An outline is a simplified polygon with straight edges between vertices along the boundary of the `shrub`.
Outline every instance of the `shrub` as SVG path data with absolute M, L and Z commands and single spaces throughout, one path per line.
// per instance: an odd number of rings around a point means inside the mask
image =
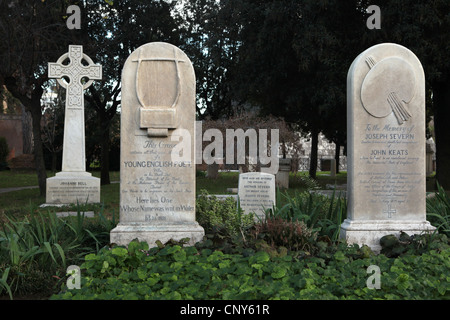
M 329 197 L 323 195 L 307 192 L 297 193 L 292 197 L 287 194 L 283 194 L 277 191 L 277 199 L 276 204 L 272 209 L 268 211 L 268 217 L 279 217 L 288 220 L 295 220 L 304 221 L 309 228 L 317 230 L 319 236 L 324 236 L 336 241 L 338 240 L 341 225 L 346 216 L 346 199 L 342 198 L 334 193 Z
M 49 295 L 56 281 L 54 276 L 62 275 L 68 265 L 81 263 L 86 253 L 98 252 L 100 248 L 109 243 L 109 232 L 113 225 L 99 212 L 96 221 L 86 221 L 79 209 L 76 217 L 58 218 L 55 213 L 50 212 L 45 215 L 41 213 L 37 214 L 33 210 L 25 220 L 19 221 L 13 218 L 8 218 L 9 222 L 1 226 L 0 233 L 0 269 L 9 270 L 1 275 L 0 288 L 0 294 L 4 291 L 16 295 L 40 293 Z
M 263 240 L 273 248 L 276 247 L 284 247 L 289 250 L 294 251 L 311 251 L 311 247 L 314 246 L 317 236 L 317 232 L 313 232 L 313 230 L 309 229 L 303 221 L 293 220 L 287 220 L 280 217 L 270 217 L 256 224 L 255 225 L 251 232 L 254 239 Z
M 443 233 L 450 237 L 450 197 L 442 187 L 437 182 L 438 191 L 436 192 L 434 197 L 427 198 L 426 202 L 427 214 L 427 218 L 435 227 L 436 225 L 438 233 Z
M 242 236 L 243 231 L 254 224 L 254 214 L 242 214 L 242 212 L 238 210 L 236 201 L 230 197 L 222 200 L 212 195 L 209 195 L 206 190 L 201 190 L 196 202 L 196 219 L 201 226 L 205 229 L 205 233 L 210 235 L 215 234 L 224 238 L 231 239 L 237 236 Z

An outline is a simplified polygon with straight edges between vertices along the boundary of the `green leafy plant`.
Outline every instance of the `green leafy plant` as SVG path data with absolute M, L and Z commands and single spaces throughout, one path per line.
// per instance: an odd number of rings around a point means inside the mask
M 409 235 L 402 231 L 399 236 L 389 235 L 384 236 L 380 239 L 381 253 L 390 258 L 395 258 L 407 254 L 412 254 L 419 255 L 434 249 L 438 252 L 450 248 L 448 239 L 446 235 L 433 233 L 434 234 L 425 233 L 421 234 Z
M 149 249 L 146 243 L 134 241 L 127 247 L 102 248 L 97 254 L 88 254 L 82 266 L 81 290 L 68 290 L 63 283 L 60 294 L 53 295 L 51 299 L 126 299 L 164 299 L 168 300 L 185 299 L 189 300 L 232 299 L 238 300 L 297 299 L 450 299 L 450 277 L 448 273 L 450 266 L 450 252 L 448 248 L 439 252 L 432 250 L 421 255 L 406 255 L 391 259 L 382 254 L 367 256 L 359 246 L 349 246 L 343 243 L 332 247 L 327 247 L 328 257 L 298 257 L 288 254 L 281 256 L 273 256 L 261 250 L 245 256 L 241 254 L 228 254 L 208 249 L 199 250 L 194 247 L 184 247 L 177 244 L 168 244 Z M 366 282 L 368 278 L 367 269 L 371 265 L 379 266 L 381 273 L 381 290 L 368 289 Z
M 255 220 L 253 213 L 244 214 L 234 199 L 230 197 L 223 200 L 219 199 L 213 195 L 209 195 L 206 190 L 202 190 L 197 199 L 196 206 L 196 219 L 201 226 L 205 229 L 205 233 L 219 241 L 231 240 L 237 237 L 245 237 L 244 234 L 245 230 L 252 226 Z
M 53 284 L 52 277 L 64 274 L 66 267 L 70 264 L 78 264 L 82 262 L 86 254 L 96 252 L 102 247 L 109 243 L 109 232 L 114 224 L 103 216 L 101 210 L 94 221 L 85 219 L 84 213 L 78 210 L 76 217 L 58 218 L 54 212 L 42 213 L 37 213 L 31 208 L 30 214 L 23 220 L 18 220 L 13 217 L 8 217 L 8 222 L 1 227 L 0 234 L 0 255 L 1 267 L 9 268 L 5 282 L 12 293 L 26 294 L 41 290 L 48 291 Z
M 1 278 L 0 279 L 0 294 L 2 294 L 2 291 L 6 291 L 9 296 L 10 299 L 13 300 L 13 297 L 11 289 L 7 282 L 10 269 L 10 267 L 8 267 L 1 273 L 0 274 Z
M 277 199 L 276 204 L 271 210 L 267 210 L 267 217 L 279 217 L 286 220 L 297 220 L 304 221 L 309 228 L 318 230 L 320 236 L 326 236 L 335 241 L 338 239 L 341 225 L 346 216 L 346 199 L 341 197 L 340 193 L 336 198 L 335 192 L 329 197 L 309 192 L 297 193 L 292 197 L 286 193 L 284 194 L 277 190 Z
M 426 201 L 427 218 L 432 224 L 436 226 L 439 233 L 443 233 L 450 237 L 450 197 L 442 187 L 437 182 L 437 187 L 438 189 L 434 196 L 435 197 L 428 197 Z

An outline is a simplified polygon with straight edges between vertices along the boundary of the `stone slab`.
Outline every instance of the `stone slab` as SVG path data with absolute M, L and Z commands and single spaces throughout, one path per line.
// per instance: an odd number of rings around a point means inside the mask
M 349 69 L 347 81 L 347 116 L 348 178 L 347 192 L 348 206 L 347 219 L 342 225 L 341 236 L 348 241 L 376 247 L 381 236 L 387 232 L 391 233 L 409 230 L 413 232 L 428 232 L 434 229 L 426 220 L 425 181 L 425 81 L 423 69 L 417 57 L 408 49 L 397 44 L 385 43 L 371 47 L 358 56 Z
M 121 245 L 127 245 L 132 241 L 136 239 L 140 241 L 144 241 L 148 243 L 150 247 L 154 247 L 157 240 L 158 240 L 164 243 L 172 239 L 178 241 L 182 239 L 189 238 L 187 245 L 193 246 L 196 243 L 203 240 L 204 232 L 203 228 L 195 221 L 193 222 L 187 223 L 153 224 L 131 223 L 124 224 L 120 223 L 112 232 L 110 242 Z
M 373 252 L 378 254 L 381 250 L 379 242 L 382 237 L 388 235 L 394 235 L 399 237 L 401 232 L 405 232 L 409 235 L 428 233 L 434 232 L 435 228 L 427 221 L 420 220 L 418 221 L 403 221 L 381 220 L 369 220 L 361 221 L 346 219 L 341 226 L 341 235 L 345 235 L 345 238 L 348 243 L 357 243 L 360 245 L 366 244 L 371 248 Z
M 56 215 L 58 217 L 74 217 L 78 216 L 78 212 L 74 211 L 69 211 L 65 212 L 57 212 Z M 81 215 L 85 215 L 83 216 L 89 218 L 94 218 L 94 216 L 95 216 L 93 211 L 88 211 L 84 212 L 81 212 Z
M 110 238 L 112 243 L 126 245 L 135 238 L 146 241 L 151 245 L 157 240 L 164 241 L 171 239 L 176 240 L 189 237 L 192 245 L 204 236 L 204 230 L 195 220 L 195 169 L 194 156 L 195 136 L 194 132 L 195 116 L 196 87 L 194 70 L 189 59 L 183 51 L 169 43 L 153 42 L 144 45 L 135 50 L 126 60 L 122 73 L 121 149 L 120 172 L 120 221 L 117 227 L 111 231 Z
M 238 193 L 239 202 L 240 206 L 244 213 L 254 212 L 258 216 L 262 218 L 265 217 L 264 209 L 272 208 L 276 201 L 276 196 L 275 177 L 273 174 L 256 172 L 247 172 L 239 175 Z

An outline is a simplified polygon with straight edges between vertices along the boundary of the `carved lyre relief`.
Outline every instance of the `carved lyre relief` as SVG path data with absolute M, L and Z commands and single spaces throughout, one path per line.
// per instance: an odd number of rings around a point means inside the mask
M 364 109 L 372 116 L 378 118 L 385 118 L 393 112 L 399 125 L 409 120 L 412 116 L 408 105 L 414 97 L 416 88 L 414 70 L 410 64 L 403 59 L 398 57 L 390 57 L 377 62 L 369 55 L 365 60 L 370 70 L 366 75 L 363 81 L 361 89 L 361 99 Z
M 141 58 L 141 51 L 137 60 L 131 60 L 138 63 L 136 74 L 136 93 L 140 105 L 139 110 L 139 124 L 141 129 L 147 129 L 148 136 L 153 137 L 168 137 L 168 130 L 177 128 L 179 121 L 177 111 L 178 104 L 182 91 L 179 64 L 186 61 L 177 58 L 177 52 L 174 47 L 173 53 L 173 57 L 159 57 Z

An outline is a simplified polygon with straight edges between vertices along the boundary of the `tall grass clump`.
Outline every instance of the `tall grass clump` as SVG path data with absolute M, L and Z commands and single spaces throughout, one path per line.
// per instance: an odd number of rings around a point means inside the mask
M 101 210 L 94 219 L 87 221 L 83 212 L 79 209 L 75 217 L 61 218 L 56 216 L 54 212 L 43 213 L 32 210 L 22 221 L 8 215 L 7 221 L 0 229 L 0 288 L 0 294 L 7 293 L 12 298 L 12 294 L 27 295 L 37 292 L 41 293 L 50 290 L 55 285 L 55 281 L 65 275 L 66 267 L 71 264 L 81 264 L 86 254 L 98 252 L 104 246 L 109 243 L 109 232 L 114 226 L 114 222 L 106 218 Z
M 276 202 L 272 209 L 267 210 L 267 218 L 280 218 L 291 221 L 303 221 L 307 227 L 312 229 L 318 232 L 318 236 L 328 237 L 332 241 L 338 240 L 340 230 L 340 226 L 346 217 L 347 205 L 346 199 L 334 191 L 330 197 L 307 191 L 299 193 L 297 191 L 293 197 L 278 190 Z
M 450 238 L 450 197 L 438 182 L 437 184 L 437 191 L 434 196 L 427 198 L 426 203 L 427 219 L 432 225 L 436 226 L 438 232 L 446 235 Z

